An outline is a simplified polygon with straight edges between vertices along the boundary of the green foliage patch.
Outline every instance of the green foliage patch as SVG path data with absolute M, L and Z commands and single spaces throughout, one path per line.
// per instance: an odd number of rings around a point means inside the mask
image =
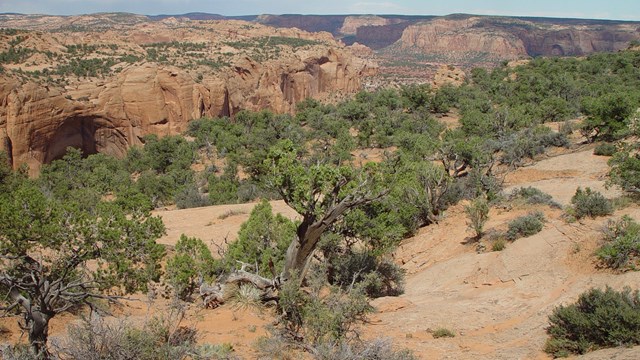
M 597 258 L 606 266 L 616 269 L 627 269 L 636 270 L 640 264 L 640 225 L 628 216 L 623 216 L 620 220 L 616 221 L 610 220 L 607 224 L 603 231 L 603 241 L 606 243 L 596 251 Z
M 286 249 L 296 236 L 296 224 L 280 214 L 273 214 L 269 201 L 263 200 L 255 206 L 246 222 L 242 224 L 237 240 L 229 244 L 223 258 L 216 261 L 216 272 L 226 272 L 241 267 L 242 262 L 255 267 L 256 272 L 262 276 L 273 277 L 272 269 L 278 275 L 282 270 Z
M 166 275 L 168 282 L 173 288 L 178 298 L 184 300 L 188 300 L 195 290 L 201 280 L 206 281 L 211 281 L 213 277 L 215 268 L 215 262 L 208 247 L 199 238 L 189 238 L 183 234 L 177 243 L 175 249 L 175 255 L 168 259 L 166 267 Z
M 532 187 L 525 188 L 517 188 L 510 194 L 509 199 L 513 201 L 513 200 L 522 199 L 528 204 L 534 205 L 539 204 L 547 205 L 553 208 L 561 208 L 561 205 L 554 201 L 552 196 L 536 188 Z
M 479 239 L 483 234 L 484 226 L 488 220 L 489 210 L 489 205 L 487 199 L 483 197 L 478 197 L 465 207 L 465 212 L 467 216 L 468 220 L 468 227 L 474 231 L 476 239 Z
M 604 291 L 599 289 L 592 289 L 582 294 L 574 304 L 558 306 L 549 317 L 550 326 L 546 329 L 549 336 L 545 346 L 544 351 L 556 357 L 566 357 L 572 354 L 580 354 L 606 347 L 631 346 L 640 344 L 640 293 L 627 288 L 622 291 L 616 291 L 608 287 Z
M 578 219 L 588 216 L 594 218 L 600 216 L 605 216 L 613 213 L 613 207 L 610 200 L 606 199 L 601 193 L 594 191 L 588 187 L 583 190 L 579 187 L 572 198 L 571 203 L 573 207 L 573 214 Z
M 609 165 L 611 169 L 609 173 L 609 183 L 612 184 L 619 185 L 624 190 L 632 193 L 636 193 L 640 192 L 640 155 L 637 151 L 639 147 L 637 143 L 635 146 L 627 146 L 620 149 L 620 151 L 616 152 L 609 161 Z
M 526 237 L 533 235 L 539 232 L 543 229 L 544 225 L 545 218 L 543 212 L 536 211 L 523 216 L 519 217 L 509 222 L 507 231 L 505 235 L 508 240 L 513 241 L 519 238 Z
M 599 143 L 594 149 L 594 155 L 603 156 L 611 156 L 615 154 L 617 150 L 617 149 L 616 145 L 612 143 Z

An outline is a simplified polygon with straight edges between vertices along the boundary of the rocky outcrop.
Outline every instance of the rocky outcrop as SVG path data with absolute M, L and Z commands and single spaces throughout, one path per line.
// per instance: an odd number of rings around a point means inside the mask
M 144 17 L 126 14 L 98 14 L 66 17 L 0 15 L 0 26 L 30 29 L 0 33 L 0 52 L 19 54 L 0 64 L 0 149 L 8 153 L 14 167 L 27 164 L 34 173 L 43 164 L 61 157 L 69 146 L 82 149 L 85 154 L 100 152 L 122 157 L 130 146 L 140 144 L 146 134 L 169 135 L 185 131 L 190 120 L 205 117 L 233 116 L 241 110 L 270 110 L 280 113 L 292 113 L 297 103 L 309 97 L 321 98 L 360 91 L 363 77 L 375 74 L 377 66 L 356 56 L 329 33 L 311 33 L 292 28 L 275 28 L 242 21 L 195 21 L 182 17 L 168 17 L 158 21 L 150 21 Z M 84 26 L 93 26 L 106 31 L 84 31 Z
M 230 70 L 207 76 L 197 83 L 185 70 L 169 66 L 147 63 L 130 67 L 110 81 L 96 81 L 66 88 L 42 87 L 32 82 L 24 84 L 10 77 L 0 78 L 0 148 L 10 154 L 14 166 L 26 163 L 34 172 L 42 165 L 62 156 L 68 146 L 80 148 L 87 154 L 99 152 L 122 156 L 130 145 L 141 144 L 141 138 L 148 134 L 168 135 L 184 131 L 189 120 L 206 116 L 231 116 L 243 109 L 255 110 L 268 109 L 282 113 L 293 111 L 295 104 L 308 97 L 319 97 L 335 92 L 354 92 L 359 90 L 362 76 L 376 69 L 340 49 L 326 48 L 310 50 L 296 57 L 261 64 L 248 58 L 233 65 Z
M 438 88 L 445 85 L 449 85 L 458 86 L 462 85 L 466 77 L 465 72 L 461 69 L 451 65 L 441 65 L 436 72 L 433 79 L 432 84 L 434 88 Z
M 374 51 L 370 48 L 364 45 L 360 44 L 356 42 L 349 46 L 350 50 L 356 55 L 362 57 L 370 57 L 374 56 Z
M 477 19 L 454 20 L 444 19 L 438 19 L 428 23 L 410 26 L 405 29 L 400 40 L 400 46 L 404 49 L 416 49 L 424 53 L 435 54 L 445 54 L 449 57 L 456 58 L 464 57 L 474 53 L 480 53 L 498 59 L 513 59 L 528 55 L 522 41 L 516 36 L 504 30 L 480 31 L 473 26 L 477 23 Z
M 345 15 L 306 15 L 286 14 L 284 15 L 262 15 L 257 17 L 256 22 L 263 24 L 280 28 L 293 28 L 302 29 L 306 31 L 315 32 L 325 31 L 338 36 L 340 30 L 344 23 Z
M 358 29 L 359 28 L 365 26 L 382 26 L 390 24 L 391 20 L 383 18 L 379 16 L 371 15 L 364 15 L 362 16 L 347 16 L 344 21 L 343 25 L 340 30 L 340 33 L 346 35 L 355 35 Z

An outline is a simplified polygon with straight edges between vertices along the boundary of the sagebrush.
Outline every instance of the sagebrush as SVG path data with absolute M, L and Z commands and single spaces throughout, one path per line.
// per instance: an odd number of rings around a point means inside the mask
M 549 336 L 545 346 L 544 351 L 556 357 L 565 357 L 571 354 L 580 354 L 606 347 L 631 346 L 640 344 L 640 292 L 626 288 L 620 292 L 607 287 L 604 291 L 599 289 L 592 289 L 582 294 L 574 304 L 558 306 L 549 317 L 550 326 L 546 329 Z

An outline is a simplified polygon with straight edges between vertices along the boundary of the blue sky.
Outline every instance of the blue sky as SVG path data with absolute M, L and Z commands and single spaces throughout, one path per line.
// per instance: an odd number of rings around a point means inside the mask
M 177 14 L 191 12 L 206 12 L 226 15 L 271 14 L 295 13 L 300 14 L 406 14 L 443 15 L 453 13 L 465 13 L 491 15 L 511 15 L 636 20 L 640 21 L 640 0 L 520 0 L 490 0 L 486 1 L 474 0 L 318 0 L 311 1 L 291 0 L 71 0 L 0 0 L 0 12 L 44 13 L 49 14 L 74 14 L 121 11 L 142 14 Z

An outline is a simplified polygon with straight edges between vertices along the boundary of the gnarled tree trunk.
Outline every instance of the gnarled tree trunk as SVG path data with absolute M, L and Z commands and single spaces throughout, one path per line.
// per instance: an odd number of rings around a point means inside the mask
M 48 336 L 49 323 L 51 316 L 42 313 L 38 311 L 34 311 L 31 313 L 25 313 L 25 319 L 28 329 L 29 341 L 34 352 L 38 357 L 40 359 L 49 359 L 49 355 L 46 344 L 47 344 Z
M 49 322 L 55 314 L 54 312 L 38 309 L 33 305 L 31 301 L 19 293 L 17 289 L 13 288 L 10 292 L 10 296 L 14 302 L 23 308 L 25 324 L 20 326 L 28 331 L 29 341 L 33 351 L 36 355 L 38 359 L 49 359 L 50 356 L 47 350 L 47 346 Z

